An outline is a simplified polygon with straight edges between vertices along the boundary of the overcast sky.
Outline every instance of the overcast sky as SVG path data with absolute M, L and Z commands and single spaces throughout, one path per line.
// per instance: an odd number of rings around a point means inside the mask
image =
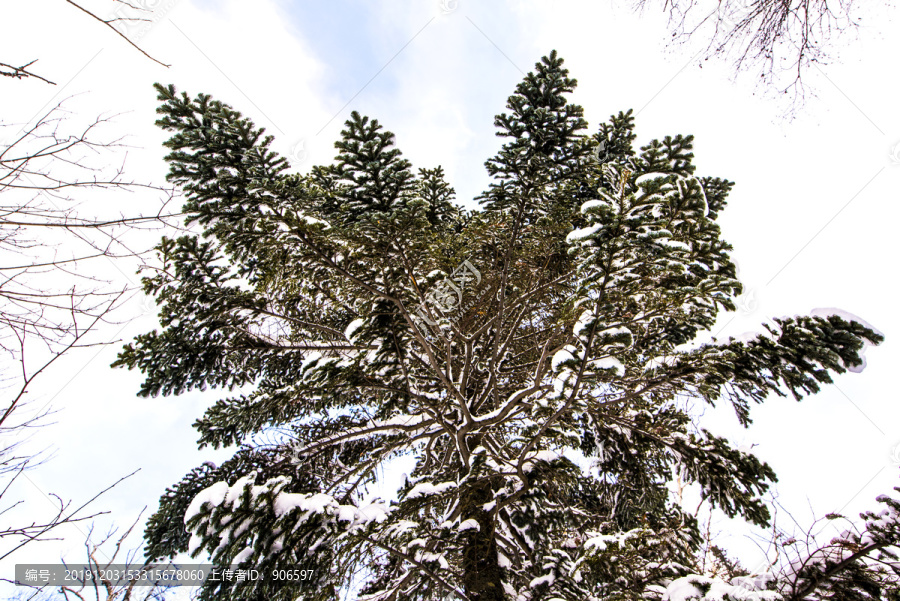
M 749 447 L 776 469 L 779 500 L 803 526 L 833 510 L 853 516 L 875 506 L 874 498 L 898 485 L 900 413 L 894 368 L 900 363 L 900 320 L 897 316 L 898 192 L 900 181 L 900 86 L 894 63 L 900 52 L 896 11 L 866 12 L 858 35 L 841 39 L 834 63 L 809 69 L 806 82 L 817 93 L 791 121 L 784 118 L 785 101 L 757 91 L 750 76 L 733 81 L 729 64 L 696 59 L 702 42 L 666 48 L 670 34 L 661 11 L 631 12 L 627 0 L 591 2 L 432 0 L 418 2 L 137 0 L 154 9 L 152 27 L 133 28 L 128 34 L 168 68 L 156 64 L 62 0 L 0 1 L 0 63 L 23 64 L 38 57 L 34 70 L 56 82 L 0 80 L 0 121 L 25 125 L 64 98 L 75 120 L 120 113 L 111 132 L 129 135 L 128 172 L 131 178 L 162 183 L 167 170 L 161 144 L 168 136 L 156 127 L 154 82 L 170 83 L 192 95 L 202 91 L 233 106 L 276 137 L 275 148 L 294 159 L 298 171 L 332 160 L 343 123 L 353 109 L 380 120 L 415 167 L 443 166 L 460 202 L 467 204 L 489 183 L 482 164 L 501 146 L 492 121 L 520 80 L 541 56 L 556 48 L 579 85 L 571 100 L 584 106 L 591 133 L 614 112 L 636 110 L 638 145 L 669 134 L 694 134 L 697 174 L 725 177 L 737 182 L 720 221 L 750 295 L 742 312 L 722 317 L 714 332 L 721 338 L 755 329 L 768 317 L 808 313 L 816 307 L 836 307 L 859 316 L 885 334 L 885 344 L 868 350 L 865 372 L 838 376 L 836 384 L 801 402 L 775 397 L 752 410 L 753 425 L 744 431 L 727 408 L 709 409 L 704 418 L 712 430 Z M 111 510 L 117 524 L 130 523 L 145 505 L 152 512 L 162 491 L 204 460 L 221 461 L 229 452 L 197 451 L 192 424 L 222 392 L 210 391 L 173 398 L 137 399 L 141 374 L 108 368 L 120 346 L 74 354 L 36 384 L 30 396 L 59 410 L 53 424 L 35 434 L 33 447 L 55 450 L 55 458 L 29 474 L 19 491 L 26 516 L 47 502 L 44 492 L 80 502 L 138 467 L 139 473 L 103 497 L 96 507 Z M 0 569 L 11 578 L 13 562 L 57 561 L 67 547 L 77 552 L 84 538 L 73 528 L 65 545 L 31 546 Z M 136 297 L 123 324 L 103 331 L 104 340 L 129 339 L 156 326 L 154 315 L 143 313 Z M 749 564 L 757 560 L 735 527 L 728 543 Z M 87 4 L 103 16 L 111 15 L 113 2 L 98 0 Z M 123 196 L 123 212 L 147 207 Z M 138 277 L 127 271 L 114 277 L 137 283 Z M 784 515 L 778 515 L 782 528 L 794 527 Z

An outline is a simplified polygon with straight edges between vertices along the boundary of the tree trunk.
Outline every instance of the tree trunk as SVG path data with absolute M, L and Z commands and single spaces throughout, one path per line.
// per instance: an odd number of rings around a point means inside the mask
M 493 500 L 492 488 L 489 481 L 484 481 L 466 492 L 466 501 L 462 519 L 475 519 L 480 529 L 467 531 L 463 556 L 463 586 L 468 597 L 473 601 L 505 601 L 505 595 L 502 585 L 502 570 L 498 562 L 498 549 L 493 534 L 493 523 L 490 513 L 484 510 L 483 505 Z

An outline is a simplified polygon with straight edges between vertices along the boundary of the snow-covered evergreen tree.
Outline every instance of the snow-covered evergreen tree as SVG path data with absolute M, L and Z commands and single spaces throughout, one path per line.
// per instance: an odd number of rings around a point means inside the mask
M 635 150 L 632 112 L 618 114 L 588 137 L 582 109 L 565 99 L 576 85 L 554 51 L 520 82 L 496 124 L 508 143 L 485 165 L 494 179 L 475 212 L 460 211 L 440 167 L 414 172 L 377 121 L 352 113 L 334 164 L 300 175 L 287 173 L 287 162 L 269 149 L 272 139 L 225 104 L 158 85 L 160 126 L 170 132 L 170 179 L 185 190 L 188 220 L 203 227 L 203 235 L 161 241 L 159 269 L 143 283 L 160 304 L 162 331 L 146 333 L 124 348 L 115 365 L 143 370 L 142 396 L 251 385 L 252 392 L 219 400 L 196 423 L 200 446 L 237 446 L 234 457 L 219 466 L 203 464 L 166 492 L 146 531 L 149 557 L 209 553 L 216 564 L 239 564 L 263 570 L 296 565 L 314 571 L 314 580 L 292 586 L 247 581 L 207 584 L 203 599 L 333 599 L 361 575 L 360 599 L 570 600 L 691 598 L 725 586 L 743 595 L 765 577 L 726 583 L 696 572 L 701 538 L 695 519 L 679 507 L 666 487 L 676 473 L 700 486 L 713 507 L 763 526 L 771 517 L 761 498 L 776 477 L 769 465 L 691 423 L 684 399 L 731 403 L 743 425 L 749 423 L 749 406 L 772 394 L 800 398 L 862 363 L 863 346 L 882 342 L 879 332 L 841 315 L 783 318 L 755 339 L 695 342 L 742 291 L 716 219 L 733 184 L 721 178 L 695 176 L 691 136 L 664 137 Z M 816 591 L 866 557 L 822 556 L 779 581 Z M 416 461 L 396 500 L 370 499 L 365 491 L 400 456 Z M 856 542 L 883 551 L 897 542 L 897 528 L 886 526 L 881 538 Z

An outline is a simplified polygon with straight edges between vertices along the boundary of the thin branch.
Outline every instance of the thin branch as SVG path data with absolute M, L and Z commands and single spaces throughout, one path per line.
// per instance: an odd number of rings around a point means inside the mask
M 36 59 L 26 64 L 19 67 L 0 62 L 0 75 L 17 79 L 22 79 L 30 77 L 38 79 L 55 86 L 57 84 L 37 74 L 26 70 L 38 60 Z
M 85 13 L 94 19 L 107 26 L 130 45 L 136 49 L 149 59 L 164 67 L 170 67 L 171 65 L 163 63 L 151 56 L 132 41 L 126 36 L 115 28 L 111 23 L 115 20 L 108 20 L 101 18 L 72 0 L 64 0 Z

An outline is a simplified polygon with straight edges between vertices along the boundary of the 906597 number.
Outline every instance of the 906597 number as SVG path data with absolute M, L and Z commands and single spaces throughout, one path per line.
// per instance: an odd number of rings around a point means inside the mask
M 272 569 L 272 578 L 276 580 L 300 582 L 310 580 L 312 579 L 314 572 L 312 569 Z

